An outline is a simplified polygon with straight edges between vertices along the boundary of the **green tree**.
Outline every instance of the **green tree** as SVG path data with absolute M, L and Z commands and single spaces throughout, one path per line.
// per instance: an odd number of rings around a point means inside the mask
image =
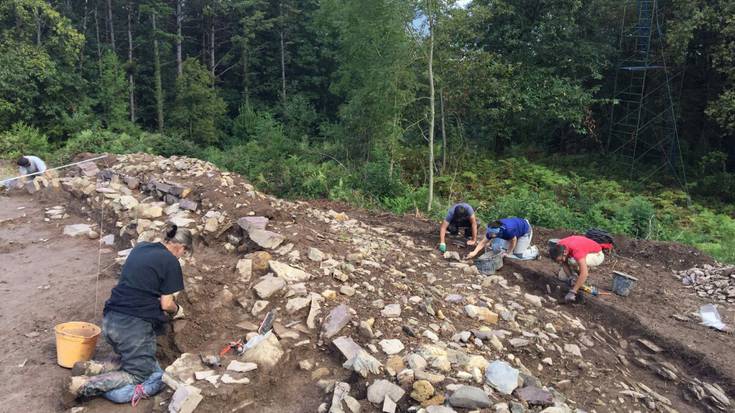
M 336 81 L 332 85 L 332 92 L 344 99 L 339 111 L 343 136 L 351 157 L 357 159 L 368 159 L 373 151 L 380 153 L 390 153 L 390 146 L 400 138 L 402 131 L 400 126 L 405 108 L 413 101 L 415 90 L 415 78 L 411 66 L 415 59 L 406 30 L 412 19 L 412 10 L 409 3 L 401 0 L 380 0 L 369 2 L 358 0 L 330 0 L 322 3 L 322 9 L 328 12 L 338 34 L 338 40 Z
M 189 58 L 184 61 L 181 75 L 176 79 L 176 98 L 170 116 L 170 128 L 192 142 L 203 145 L 217 144 L 221 138 L 221 124 L 227 109 L 224 101 L 212 87 L 212 80 L 211 73 L 195 59 Z
M 232 6 L 234 12 L 239 16 L 238 25 L 238 29 L 232 37 L 232 41 L 241 48 L 242 104 L 248 106 L 253 88 L 252 71 L 260 61 L 259 52 L 265 45 L 257 41 L 258 37 L 265 31 L 269 30 L 274 26 L 275 18 L 268 16 L 267 11 L 268 2 L 265 0 L 241 0 L 243 1 L 234 2 Z
M 709 102 L 706 111 L 707 115 L 713 118 L 721 128 L 731 136 L 735 134 L 735 4 L 731 1 L 718 1 L 709 11 L 708 29 L 719 34 L 712 58 L 712 66 L 722 77 L 724 81 L 718 97 L 713 101 Z
M 73 112 L 81 98 L 83 82 L 75 71 L 75 63 L 78 59 L 83 36 L 74 29 L 69 20 L 57 12 L 48 2 L 41 0 L 5 0 L 0 3 L 0 129 L 5 129 L 15 122 L 21 121 L 43 128 L 47 131 L 58 132 L 62 130 L 60 123 L 63 114 Z
M 125 73 L 115 53 L 111 51 L 106 51 L 103 56 L 100 65 L 100 77 L 98 82 L 97 95 L 100 116 L 105 127 L 115 131 L 123 131 L 127 130 L 132 126 L 128 116 L 129 103 L 128 89 L 129 85 L 126 81 L 125 77 Z

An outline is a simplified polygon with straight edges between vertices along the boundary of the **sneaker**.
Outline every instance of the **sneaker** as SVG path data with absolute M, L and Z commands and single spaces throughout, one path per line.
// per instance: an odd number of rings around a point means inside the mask
M 80 391 L 85 384 L 87 383 L 89 378 L 86 376 L 69 376 L 64 379 L 62 387 L 62 398 L 61 402 L 64 409 L 67 409 L 73 406 L 80 395 Z
M 71 371 L 71 376 L 93 376 L 98 375 L 111 370 L 111 367 L 106 363 L 93 360 L 85 361 L 76 362 L 73 367 Z

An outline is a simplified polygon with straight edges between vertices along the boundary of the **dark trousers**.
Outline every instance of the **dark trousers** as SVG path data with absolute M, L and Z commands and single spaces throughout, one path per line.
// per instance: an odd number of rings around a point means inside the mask
M 151 322 L 132 316 L 110 311 L 103 318 L 103 332 L 106 340 L 120 357 L 120 370 L 104 373 L 93 377 L 82 387 L 81 394 L 85 396 L 95 396 L 126 385 L 141 383 L 154 373 L 160 370 L 156 357 L 156 335 Z
M 469 239 L 472 235 L 471 221 L 467 220 L 462 221 L 454 221 L 450 222 L 447 229 L 450 234 L 456 236 L 460 230 L 464 230 L 464 237 Z

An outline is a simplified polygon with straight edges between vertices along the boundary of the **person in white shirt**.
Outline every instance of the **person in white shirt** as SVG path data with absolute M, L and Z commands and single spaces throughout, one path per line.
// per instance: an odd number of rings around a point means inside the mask
M 17 164 L 19 168 L 19 175 L 25 175 L 37 173 L 41 173 L 45 172 L 47 168 L 45 162 L 38 157 L 28 155 L 30 156 L 22 156 L 17 160 Z

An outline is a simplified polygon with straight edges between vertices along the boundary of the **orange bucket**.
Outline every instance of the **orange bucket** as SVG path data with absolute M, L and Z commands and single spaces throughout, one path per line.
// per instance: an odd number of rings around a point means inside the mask
M 55 326 L 56 345 L 57 353 L 57 362 L 61 367 L 72 368 L 76 362 L 90 360 L 96 350 L 96 346 L 101 330 L 97 325 L 85 322 L 67 322 Z

